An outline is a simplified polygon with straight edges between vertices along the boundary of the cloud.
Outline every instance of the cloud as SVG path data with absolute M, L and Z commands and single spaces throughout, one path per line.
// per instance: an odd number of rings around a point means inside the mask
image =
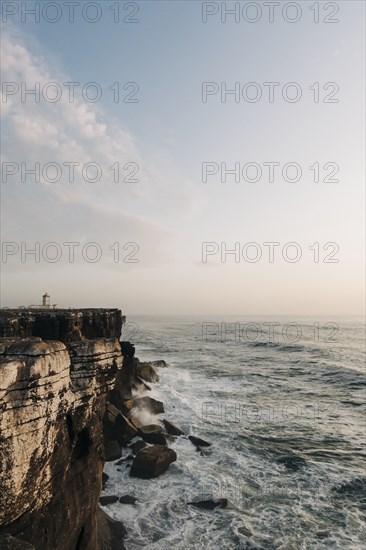
M 21 169 L 3 185 L 3 206 L 7 218 L 3 233 L 4 241 L 52 239 L 58 241 L 87 239 L 108 242 L 123 240 L 139 242 L 140 248 L 145 250 L 145 263 L 167 262 L 171 257 L 175 235 L 168 220 L 188 216 L 197 210 L 197 202 L 193 187 L 179 172 L 173 160 L 163 151 L 153 157 L 138 148 L 133 135 L 125 128 L 111 119 L 111 115 L 103 110 L 102 103 L 88 103 L 76 95 L 74 102 L 70 102 L 68 94 L 63 92 L 61 99 L 54 103 L 42 99 L 37 103 L 30 94 L 23 103 L 20 92 L 6 97 L 6 102 L 2 102 L 2 117 L 4 140 L 2 162 L 23 163 L 24 169 L 34 169 L 35 163 L 39 163 L 40 182 L 36 183 L 32 175 L 27 175 L 24 182 L 20 181 Z M 38 48 L 36 44 L 30 44 L 30 38 L 8 25 L 3 33 L 3 82 L 16 82 L 20 89 L 23 82 L 30 90 L 38 82 L 41 90 L 50 82 L 57 82 L 65 92 L 62 83 L 74 80 L 71 75 L 64 74 L 43 56 L 35 52 Z M 83 170 L 88 162 L 100 167 L 102 178 L 94 183 L 86 180 Z M 54 167 L 45 170 L 46 163 L 57 163 L 61 171 L 60 181 L 50 181 L 58 174 Z M 121 180 L 138 169 L 138 184 Z M 69 182 L 70 166 L 72 162 L 79 163 L 73 167 L 75 181 Z M 116 163 L 120 166 L 120 180 L 117 184 L 114 180 Z M 97 172 L 92 166 L 86 177 L 91 179 Z

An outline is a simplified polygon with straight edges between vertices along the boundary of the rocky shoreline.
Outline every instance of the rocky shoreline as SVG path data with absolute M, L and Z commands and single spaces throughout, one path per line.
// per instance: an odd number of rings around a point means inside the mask
M 167 366 L 164 360 L 141 362 L 136 358 L 133 343 L 120 341 L 115 336 L 121 326 L 122 313 L 118 310 L 66 310 L 51 312 L 24 312 L 14 316 L 14 311 L 2 312 L 2 330 L 11 336 L 0 338 L 0 550 L 123 550 L 124 525 L 108 516 L 108 505 L 118 502 L 122 505 L 134 505 L 138 497 L 122 491 L 120 495 L 109 491 L 108 477 L 103 471 L 105 462 L 114 462 L 116 468 L 129 468 L 129 476 L 147 480 L 164 474 L 177 457 L 170 444 L 179 437 L 190 438 L 193 448 L 204 455 L 211 444 L 193 435 L 189 435 L 164 416 L 164 403 L 149 396 L 151 385 L 159 381 L 160 374 Z M 43 336 L 51 331 L 59 340 L 45 340 L 35 335 L 40 329 Z M 189 503 L 210 510 L 220 504 Z M 50 329 L 45 322 L 44 315 L 54 316 Z

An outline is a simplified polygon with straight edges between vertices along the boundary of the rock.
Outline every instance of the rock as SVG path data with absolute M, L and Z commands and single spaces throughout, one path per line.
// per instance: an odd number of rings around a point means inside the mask
M 213 445 L 197 437 L 193 436 L 188 436 L 189 439 L 195 446 L 200 447 L 207 447 Z
M 97 508 L 97 527 L 98 539 L 95 547 L 99 550 L 126 550 L 123 541 L 127 533 L 123 523 L 113 519 L 106 514 L 102 508 Z M 90 546 L 85 549 L 89 550 Z
M 124 360 L 118 340 L 114 338 L 83 339 L 75 342 L 45 341 L 39 339 L 15 340 L 0 340 L 0 461 L 3 466 L 0 470 L 0 532 L 21 537 L 39 550 L 68 550 L 97 548 L 97 528 L 96 515 L 100 494 L 104 461 L 103 418 L 110 391 L 114 388 L 120 393 L 119 377 Z M 83 318 L 94 319 L 74 310 L 75 326 Z M 85 335 L 99 331 L 98 326 L 85 327 Z M 113 333 L 113 325 L 108 334 L 106 326 L 106 337 Z M 128 387 L 128 378 L 122 388 Z M 66 326 L 65 333 L 71 335 Z
M 136 375 L 136 379 L 141 387 L 142 385 L 144 389 L 148 391 L 151 391 L 151 387 L 139 376 Z
M 139 440 L 130 447 L 134 455 L 135 453 L 135 456 L 138 452 L 147 446 L 145 442 L 146 441 Z
M 225 499 L 219 499 L 218 501 L 210 500 L 192 502 L 186 503 L 200 509 L 212 510 L 218 507 L 222 508 L 226 508 L 228 503 L 227 499 L 223 498 Z
M 9 534 L 0 534 L 0 550 L 35 550 L 35 547 L 27 542 L 14 537 Z
M 113 461 L 119 459 L 122 455 L 122 451 L 120 443 L 116 440 L 110 440 L 105 442 L 105 459 L 108 463 L 108 461 Z
M 140 362 L 137 358 L 136 362 L 136 366 L 135 367 L 137 376 L 148 382 L 153 383 L 158 382 L 160 378 L 153 366 L 150 363 L 146 362 Z
M 0 312 L 0 337 L 14 337 L 27 338 L 35 336 L 47 340 L 61 341 L 65 343 L 89 339 L 104 338 L 120 338 L 122 325 L 122 312 L 117 309 L 58 309 L 47 311 L 27 309 L 23 310 L 17 309 L 2 310 Z
M 162 445 L 166 445 L 166 439 L 162 431 L 161 426 L 157 425 L 145 425 L 147 426 L 142 426 L 139 432 L 145 442 L 155 444 Z
M 141 410 L 147 410 L 153 414 L 157 414 L 164 413 L 164 405 L 162 402 L 148 396 L 144 396 L 142 397 L 133 399 L 125 401 L 125 405 L 130 411 L 135 407 Z
M 118 501 L 119 500 L 118 496 L 112 495 L 110 496 L 103 496 L 99 498 L 99 502 L 102 506 L 106 506 L 110 504 L 112 504 Z
M 131 416 L 130 415 L 129 420 L 136 429 L 139 430 L 142 426 L 142 422 L 135 416 Z
M 165 368 L 167 367 L 167 363 L 163 360 L 154 360 L 156 361 L 151 361 L 149 362 L 153 367 L 158 368 Z
M 102 486 L 104 490 L 105 485 L 109 479 L 109 477 L 104 471 L 102 474 Z
M 200 447 L 196 447 L 196 451 L 200 452 L 200 455 L 203 456 L 210 456 L 212 453 L 212 449 L 208 449 L 206 448 L 204 449 Z
M 171 422 L 165 419 L 162 420 L 162 421 L 168 434 L 173 435 L 184 435 L 184 431 Z
M 291 455 L 285 455 L 281 457 L 280 457 L 275 461 L 279 464 L 282 464 L 289 470 L 293 471 L 297 471 L 302 467 L 306 465 L 306 460 L 301 457 L 294 454 L 289 454 Z
M 124 495 L 120 497 L 119 502 L 122 504 L 130 504 L 134 505 L 136 502 L 137 500 L 138 499 L 130 495 Z
M 131 476 L 146 479 L 157 477 L 166 471 L 172 462 L 176 461 L 177 456 L 174 450 L 161 445 L 154 445 L 141 450 L 137 454 L 132 465 L 130 473 Z
M 107 403 L 106 411 L 103 420 L 103 430 L 105 439 L 116 439 L 122 446 L 137 434 L 137 430 L 133 424 L 122 414 L 120 410 L 111 403 Z

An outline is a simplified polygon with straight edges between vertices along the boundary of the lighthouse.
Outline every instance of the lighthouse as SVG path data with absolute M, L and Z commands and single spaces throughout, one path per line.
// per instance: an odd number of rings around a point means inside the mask
M 46 292 L 42 297 L 42 306 L 43 308 L 48 309 L 50 308 L 50 297 L 48 293 Z

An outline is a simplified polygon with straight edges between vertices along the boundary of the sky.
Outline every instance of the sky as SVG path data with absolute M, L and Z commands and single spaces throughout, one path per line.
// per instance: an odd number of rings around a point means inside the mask
M 107 1 L 76 3 L 73 22 L 66 2 L 2 2 L 2 226 L 1 307 L 37 304 L 46 290 L 60 307 L 121 307 L 125 314 L 360 315 L 364 312 L 364 93 L 365 89 L 364 26 L 365 5 L 363 1 L 274 3 L 271 23 L 268 2 L 238 2 L 160 1 L 118 2 Z M 39 19 L 24 10 L 39 9 Z M 37 94 L 25 93 L 39 85 Z M 236 14 L 224 13 L 237 5 Z M 76 82 L 72 98 L 70 82 Z

